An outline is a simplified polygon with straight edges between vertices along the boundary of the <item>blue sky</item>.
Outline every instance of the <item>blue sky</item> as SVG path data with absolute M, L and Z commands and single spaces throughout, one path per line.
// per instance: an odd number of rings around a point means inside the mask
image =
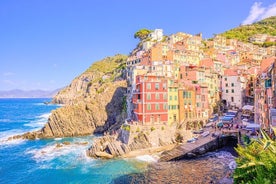
M 162 28 L 167 35 L 178 32 L 186 32 L 192 34 L 203 33 L 203 37 L 208 38 L 216 33 L 220 33 L 243 24 L 249 24 L 270 15 L 276 15 L 276 4 L 275 0 L 254 1 L 250 0 L 204 0 L 192 0 L 188 1 L 180 0 L 155 1 L 143 0 L 38 0 L 0 0 L 0 90 L 21 89 L 42 89 L 51 90 L 66 86 L 77 76 L 87 69 L 93 62 L 118 53 L 128 54 L 139 41 L 133 38 L 133 33 L 142 28 L 154 29 Z

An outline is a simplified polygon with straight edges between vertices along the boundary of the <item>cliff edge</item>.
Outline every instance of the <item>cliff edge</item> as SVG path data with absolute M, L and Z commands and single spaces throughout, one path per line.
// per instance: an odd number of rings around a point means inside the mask
M 40 131 L 24 134 L 23 137 L 28 139 L 60 137 L 81 136 L 96 133 L 102 133 L 109 130 L 110 127 L 120 127 L 125 118 L 125 111 L 126 107 L 125 97 L 126 91 L 125 68 L 125 63 L 128 56 L 120 55 L 114 55 L 116 56 L 106 58 L 91 65 L 92 66 L 79 76 L 74 79 L 71 84 L 60 91 L 58 93 L 53 99 L 52 103 L 63 104 L 64 106 L 53 111 L 52 112 L 45 126 Z

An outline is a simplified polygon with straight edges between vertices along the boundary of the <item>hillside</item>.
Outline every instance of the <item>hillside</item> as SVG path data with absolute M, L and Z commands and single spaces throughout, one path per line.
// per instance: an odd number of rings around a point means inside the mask
M 60 137 L 65 137 L 87 135 L 94 133 L 101 133 L 107 130 L 111 127 L 117 127 L 116 125 L 120 126 L 125 118 L 124 105 L 126 105 L 124 96 L 126 92 L 126 82 L 124 78 L 125 72 L 124 68 L 127 56 L 121 55 L 114 55 L 116 56 L 104 58 L 103 60 L 95 62 L 92 66 L 83 73 L 74 79 L 71 84 L 62 90 L 53 98 L 53 102 L 56 103 L 64 104 L 64 106 L 58 109 L 53 111 L 46 125 L 39 132 L 28 133 L 24 135 L 25 138 L 32 139 L 37 137 L 41 138 Z
M 33 90 L 25 91 L 27 90 L 13 89 L 15 90 L 0 91 L 0 98 L 51 98 L 56 95 L 59 89 L 53 91 L 39 90 Z
M 267 34 L 272 36 L 276 36 L 276 16 L 272 16 L 274 17 L 267 18 L 258 22 L 254 23 L 250 25 L 246 25 L 240 26 L 236 28 L 229 30 L 221 34 L 223 36 L 230 39 L 237 39 L 244 42 L 248 42 L 248 39 L 255 34 Z

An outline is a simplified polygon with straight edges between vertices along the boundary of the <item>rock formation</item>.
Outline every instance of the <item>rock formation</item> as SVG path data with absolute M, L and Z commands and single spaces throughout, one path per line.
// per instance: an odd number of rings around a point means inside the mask
M 60 91 L 53 99 L 53 103 L 64 104 L 64 106 L 53 111 L 52 112 L 45 126 L 40 131 L 23 134 L 23 137 L 29 139 L 41 138 L 62 137 L 79 136 L 88 135 L 94 133 L 102 133 L 110 129 L 110 127 L 115 127 L 119 128 L 125 118 L 125 114 L 124 110 L 126 105 L 125 100 L 126 89 L 125 70 L 125 63 L 127 56 L 121 55 L 114 55 L 116 56 L 106 58 L 100 61 L 96 62 L 82 74 L 74 79 L 70 85 Z
M 161 125 L 146 126 L 132 125 L 126 125 L 124 124 L 121 129 L 117 131 L 117 133 L 110 135 L 103 136 L 95 139 L 91 147 L 87 151 L 87 155 L 96 158 L 106 158 L 110 157 L 111 158 L 120 156 L 124 156 L 133 155 L 130 153 L 136 152 L 140 152 L 138 154 L 151 154 L 157 152 L 161 152 L 172 148 L 173 147 L 168 145 L 173 145 L 176 143 L 175 138 L 175 132 L 178 131 L 175 126 L 166 126 L 166 128 Z

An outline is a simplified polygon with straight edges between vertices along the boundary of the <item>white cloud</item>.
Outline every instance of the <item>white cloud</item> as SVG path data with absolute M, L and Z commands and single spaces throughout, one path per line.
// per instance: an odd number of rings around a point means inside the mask
M 249 14 L 246 19 L 242 22 L 243 25 L 250 24 L 254 23 L 255 22 L 271 16 L 275 16 L 276 14 L 276 3 L 272 4 L 267 7 L 263 7 L 262 4 L 262 2 L 255 2 L 252 6 L 250 10 Z
M 250 24 L 254 22 L 264 13 L 265 9 L 264 7 L 261 7 L 261 4 L 263 3 L 259 2 L 255 2 L 252 6 L 250 12 L 248 16 L 242 23 L 243 25 Z
M 17 84 L 13 81 L 11 80 L 3 80 L 3 83 L 14 86 L 15 85 Z
M 274 16 L 276 15 L 276 3 L 275 3 L 271 5 L 270 5 L 262 16 L 261 19 L 264 19 L 269 17 Z
M 5 76 L 12 76 L 16 74 L 12 72 L 4 72 L 3 75 L 3 76 L 7 77 Z

